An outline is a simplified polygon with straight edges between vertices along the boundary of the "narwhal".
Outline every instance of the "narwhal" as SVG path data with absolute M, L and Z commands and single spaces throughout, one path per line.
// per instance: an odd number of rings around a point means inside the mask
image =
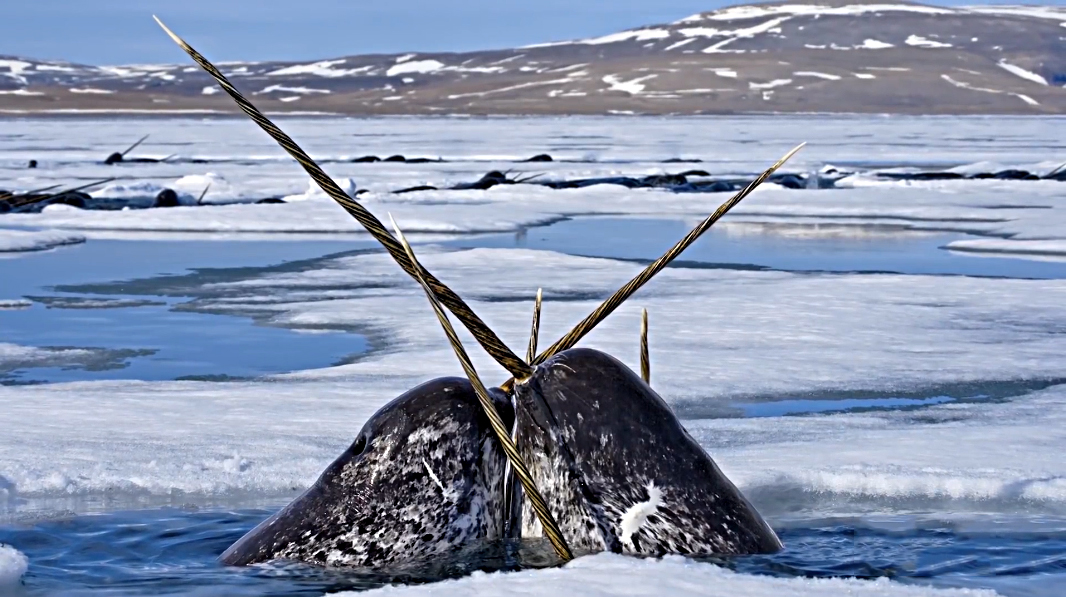
M 632 554 L 745 554 L 774 552 L 782 547 L 777 535 L 688 433 L 651 385 L 644 318 L 641 377 L 608 354 L 574 345 L 785 163 L 802 145 L 794 149 L 725 203 L 548 349 L 536 355 L 539 299 L 526 359 L 516 356 L 458 295 L 420 265 L 398 227 L 392 235 L 377 218 L 347 194 L 290 138 L 248 101 L 215 66 L 156 19 L 172 39 L 217 81 L 238 106 L 303 167 L 320 188 L 353 216 L 422 287 L 464 371 L 466 379 L 446 378 L 427 382 L 386 405 L 368 421 L 350 448 L 299 498 L 248 533 L 222 555 L 222 562 L 241 565 L 284 559 L 313 563 L 387 569 L 460 551 L 471 544 L 503 538 L 547 538 L 563 562 L 581 554 L 604 551 Z M 450 311 L 471 333 L 480 346 L 512 376 L 498 388 L 485 387 L 453 329 L 446 311 Z

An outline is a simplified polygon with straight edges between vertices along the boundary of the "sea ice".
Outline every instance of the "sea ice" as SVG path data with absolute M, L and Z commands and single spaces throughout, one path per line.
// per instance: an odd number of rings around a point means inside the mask
M 11 546 L 0 544 L 0 589 L 9 590 L 18 584 L 28 568 L 28 560 L 26 556 Z
M 583 341 L 636 366 L 640 306 L 651 311 L 652 385 L 679 411 L 691 431 L 735 482 L 773 517 L 801 511 L 821 514 L 907 511 L 940 502 L 947 513 L 972 506 L 987 511 L 1013 511 L 1028 500 L 1054 512 L 1066 512 L 1066 466 L 1057 449 L 1066 441 L 1066 392 L 1058 387 L 998 405 L 947 404 L 912 413 L 709 419 L 732 413 L 732 403 L 847 392 L 886 395 L 1056 379 L 1066 367 L 1066 338 L 1046 331 L 1066 327 L 1066 281 L 887 275 L 827 275 L 670 268 Z M 285 495 L 308 484 L 348 444 L 373 410 L 422 380 L 461 372 L 418 287 L 383 254 L 371 253 L 326 260 L 309 269 L 212 282 L 189 307 L 211 313 L 256 316 L 266 323 L 294 328 L 360 330 L 375 348 L 353 364 L 247 381 L 225 383 L 109 381 L 0 388 L 1 472 L 24 498 L 139 494 L 211 497 L 238 494 Z M 638 264 L 519 249 L 438 250 L 425 246 L 418 250 L 423 263 L 460 294 L 513 347 L 525 343 L 535 287 L 545 288 L 542 341 L 556 338 L 638 270 Z M 461 331 L 486 382 L 500 383 L 504 373 Z M 236 453 L 247 462 L 239 468 L 228 465 Z
M 741 597 L 800 597 L 823 596 L 882 597 L 995 597 L 995 591 L 966 589 L 938 589 L 900 584 L 884 578 L 878 580 L 781 578 L 737 573 L 715 565 L 697 562 L 678 556 L 669 556 L 659 559 L 640 559 L 607 553 L 578 558 L 562 568 L 488 573 L 478 571 L 460 579 L 443 581 L 429 586 L 405 585 L 390 586 L 362 593 L 340 593 L 350 597 L 363 594 L 371 596 L 416 596 L 429 594 L 441 597 L 475 595 L 479 597 L 577 594 L 590 596 L 647 595 L 695 596 L 726 595 Z
M 21 230 L 0 228 L 0 253 L 9 253 L 46 250 L 61 246 L 81 243 L 85 241 L 85 236 L 68 232 L 52 230 Z

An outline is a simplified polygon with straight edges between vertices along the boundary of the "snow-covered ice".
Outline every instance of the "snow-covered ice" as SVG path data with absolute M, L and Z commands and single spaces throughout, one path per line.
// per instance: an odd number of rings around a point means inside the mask
M 0 544 L 0 589 L 9 590 L 16 586 L 28 569 L 28 560 L 25 555 L 8 545 Z
M 856 597 L 995 597 L 995 591 L 963 589 L 935 589 L 898 584 L 885 578 L 879 580 L 776 578 L 738 573 L 710 564 L 696 562 L 676 556 L 668 556 L 661 559 L 637 559 L 614 554 L 604 553 L 577 559 L 561 568 L 503 573 L 476 572 L 464 578 L 437 583 L 430 588 L 411 586 L 392 586 L 361 593 L 340 593 L 349 597 L 356 595 L 380 596 L 436 595 L 441 597 L 475 595 L 479 597 L 576 594 L 593 596 L 644 595 L 767 597 L 849 596 Z
M 903 415 L 842 415 L 793 419 L 702 419 L 702 413 L 728 414 L 732 402 L 850 391 L 887 395 L 957 386 L 1055 378 L 1066 366 L 1066 340 L 1045 330 L 1066 328 L 1066 282 L 923 276 L 842 276 L 670 268 L 584 341 L 635 365 L 639 306 L 652 313 L 653 384 L 689 421 L 690 428 L 743 490 L 773 496 L 773 488 L 794 489 L 809 499 L 802 507 L 820 512 L 893 511 L 902 496 L 918 501 L 944 498 L 954 507 L 977 500 L 995 511 L 1000 498 L 1013 508 L 1010 492 L 1028 487 L 1054 511 L 1066 511 L 1066 466 L 1059 456 L 1063 390 L 1005 405 L 943 405 L 922 413 L 947 413 L 944 421 L 916 425 Z M 378 348 L 353 364 L 286 375 L 259 382 L 99 382 L 0 388 L 0 425 L 7 429 L 0 451 L 4 474 L 23 497 L 73 496 L 109 492 L 167 495 L 174 491 L 203 496 L 286 492 L 310 483 L 377 407 L 422 380 L 458 372 L 452 354 L 416 286 L 382 254 L 361 254 L 329 261 L 314 269 L 215 283 L 195 307 L 215 313 L 260 312 L 275 325 L 363 330 Z M 528 305 L 538 285 L 545 288 L 542 338 L 555 338 L 596 305 L 593 299 L 620 285 L 638 270 L 637 264 L 524 250 L 436 251 L 424 246 L 419 252 L 426 266 L 452 287 L 511 345 L 523 343 L 528 326 Z M 476 349 L 475 360 L 488 381 L 499 383 L 504 374 Z M 838 505 L 835 498 L 852 495 L 873 496 L 867 506 Z M 240 471 L 226 465 L 236 454 L 249 462 Z M 1016 459 L 1020 449 L 1027 455 L 1023 466 Z
M 20 230 L 0 228 L 0 253 L 9 253 L 46 250 L 61 246 L 81 243 L 85 241 L 85 237 L 81 235 L 63 231 L 51 230 Z

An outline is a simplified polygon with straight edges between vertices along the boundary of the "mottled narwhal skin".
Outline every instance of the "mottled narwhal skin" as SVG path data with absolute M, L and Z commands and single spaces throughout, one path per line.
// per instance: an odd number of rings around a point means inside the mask
M 532 378 L 515 386 L 519 449 L 572 550 L 578 553 L 609 551 L 635 555 L 773 553 L 782 547 L 777 535 L 684 428 L 668 406 L 641 378 L 613 357 L 599 351 L 578 348 L 561 352 L 537 367 Z M 542 536 L 541 527 L 526 500 L 522 507 L 522 536 Z
M 381 569 L 394 569 L 443 558 L 466 547 L 503 538 L 506 511 L 504 503 L 505 458 L 468 379 L 442 378 L 423 383 L 389 403 L 368 420 L 351 446 L 323 472 L 314 485 L 283 509 L 253 529 L 224 552 L 220 561 L 232 565 L 247 565 L 280 559 L 318 565 Z M 510 425 L 514 413 L 506 397 L 493 392 L 502 418 Z

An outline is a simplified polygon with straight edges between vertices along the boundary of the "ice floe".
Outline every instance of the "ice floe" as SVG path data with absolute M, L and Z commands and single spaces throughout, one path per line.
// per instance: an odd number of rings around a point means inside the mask
M 63 231 L 49 230 L 20 230 L 0 228 L 0 253 L 11 253 L 46 250 L 61 246 L 81 243 L 85 241 L 85 237 L 81 235 Z
M 443 597 L 474 595 L 489 597 L 516 595 L 554 595 L 579 594 L 594 597 L 612 597 L 620 595 L 668 595 L 681 597 L 713 595 L 730 595 L 738 597 L 805 597 L 822 596 L 881 597 L 994 597 L 997 593 L 987 590 L 961 589 L 938 589 L 901 584 L 884 578 L 878 580 L 779 578 L 738 573 L 710 564 L 697 562 L 677 556 L 669 556 L 659 559 L 637 559 L 615 554 L 604 553 L 579 558 L 561 568 L 490 573 L 476 572 L 464 578 L 436 583 L 430 586 L 391 586 L 362 593 L 340 593 L 349 597 L 362 594 L 370 596 L 413 596 L 430 594 Z
M 797 509 L 820 514 L 897 511 L 945 499 L 949 510 L 966 506 L 995 511 L 1029 500 L 1043 508 L 1066 513 L 1066 468 L 1056 447 L 1066 440 L 1066 392 L 1060 386 L 1001 405 L 950 404 L 927 408 L 918 419 L 908 413 L 846 414 L 810 418 L 706 419 L 730 413 L 733 401 L 762 401 L 827 392 L 908 393 L 969 384 L 976 388 L 1011 380 L 1048 380 L 1066 368 L 1066 338 L 1049 330 L 1066 329 L 1066 281 L 887 275 L 849 276 L 671 268 L 582 342 L 636 364 L 640 306 L 652 313 L 653 384 L 685 417 L 690 430 L 758 506 L 778 515 Z M 204 496 L 244 493 L 286 494 L 311 482 L 376 408 L 421 380 L 458 372 L 453 357 L 416 287 L 385 255 L 374 253 L 341 257 L 298 271 L 240 277 L 182 293 L 202 296 L 188 307 L 213 313 L 252 314 L 274 325 L 312 329 L 358 329 L 369 336 L 376 349 L 353 364 L 248 382 L 93 382 L 0 388 L 3 475 L 25 499 L 105 493 L 166 495 L 175 491 Z M 507 342 L 521 345 L 528 331 L 528 306 L 538 285 L 546 290 L 542 338 L 556 338 L 593 308 L 597 300 L 636 273 L 639 264 L 518 249 L 437 250 L 420 248 L 423 263 L 460 294 Z M 471 351 L 486 380 L 497 384 L 504 376 L 480 351 Z M 225 464 L 236 454 L 248 462 L 239 471 Z
M 4 544 L 0 544 L 0 589 L 11 590 L 14 586 L 18 585 L 21 579 L 28 569 L 28 558 L 23 554 L 14 548 Z

